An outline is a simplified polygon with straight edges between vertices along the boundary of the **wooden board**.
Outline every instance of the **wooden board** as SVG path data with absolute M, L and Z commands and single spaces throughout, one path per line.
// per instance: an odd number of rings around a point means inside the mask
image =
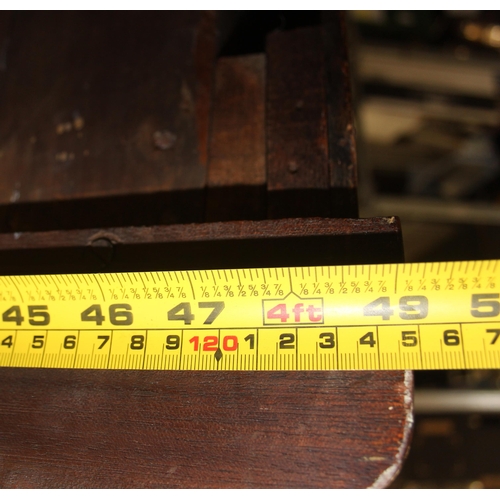
M 210 104 L 216 46 L 216 29 L 214 12 L 14 12 L 9 24 L 5 68 L 0 74 L 0 105 L 3 113 L 0 122 L 0 206 L 127 195 L 178 192 L 192 193 L 191 202 L 198 204 L 198 220 L 202 219 L 202 191 L 205 185 Z M 125 224 L 130 208 L 122 204 Z
M 12 233 L 0 235 L 0 274 L 158 270 L 402 262 L 403 257 L 400 227 L 396 218 L 358 219 L 319 219 L 305 216 L 357 214 L 354 146 L 346 61 L 344 32 L 337 13 L 325 20 L 334 30 L 319 27 L 273 33 L 268 40 L 266 75 L 263 55 L 221 60 L 214 80 L 215 22 L 214 13 L 14 13 L 6 24 L 10 39 L 6 71 L 0 72 L 0 177 L 0 230 Z M 243 372 L 239 373 L 0 369 L 0 487 L 137 487 L 382 487 L 388 485 L 401 466 L 412 430 L 412 374 L 401 372 Z M 207 219 L 246 217 L 300 217 L 295 219 L 160 225 L 204 220 L 204 182 L 208 180 Z M 264 162 L 267 166 L 268 199 L 241 199 L 241 189 L 262 191 Z M 211 136 L 208 124 L 213 80 L 216 84 Z M 223 198 L 211 197 L 221 189 Z M 340 198 L 330 196 L 339 188 Z
M 329 165 L 331 193 L 330 200 L 331 216 L 342 217 L 358 217 L 357 186 L 357 160 L 351 82 L 349 63 L 347 28 L 345 17 L 345 13 L 327 12 L 323 15 L 322 35 L 325 58 L 324 62 L 325 66 L 327 104 Z
M 397 217 L 365 219 L 333 219 L 311 218 L 258 221 L 241 221 L 148 227 L 115 228 L 31 233 L 0 234 L 0 274 L 95 272 L 175 270 L 328 265 L 345 265 L 355 262 L 369 264 L 402 261 L 402 245 L 400 225 Z
M 2 384 L 0 404 L 0 487 L 93 487 L 221 488 L 232 487 L 379 487 L 388 485 L 402 464 L 411 431 L 412 380 L 410 373 L 398 372 L 163 372 L 27 369 L 0 369 Z M 244 266 L 393 262 L 402 260 L 399 223 L 396 218 L 370 220 L 312 219 L 250 222 L 232 222 L 151 228 L 130 228 L 0 236 L 2 272 L 7 272 L 17 258 L 18 269 L 43 272 L 87 270 L 165 270 L 179 268 L 227 268 L 238 263 Z
M 328 196 L 329 186 L 326 102 L 326 95 L 321 30 L 315 27 L 272 33 L 268 38 L 266 47 L 268 78 L 267 88 L 266 127 L 268 184 L 268 218 L 306 216 L 328 216 L 330 212 Z
M 207 179 L 207 205 L 206 220 L 211 221 L 258 219 L 265 219 L 266 160 L 265 151 L 265 54 L 221 58 L 217 61 L 215 90 L 210 139 L 210 158 Z
M 323 14 L 324 21 L 321 27 L 306 28 L 272 33 L 268 38 L 267 50 L 268 64 L 268 83 L 266 124 L 267 138 L 268 194 L 268 217 L 309 216 L 358 217 L 357 184 L 357 161 L 346 26 L 344 14 L 336 12 Z
M 327 488 L 385 486 L 393 478 L 405 454 L 411 411 L 411 377 L 398 372 L 295 373 L 267 372 L 215 373 L 115 371 L 111 372 L 38 369 L 0 369 L 2 388 L 0 396 L 0 485 L 4 488 L 263 488 Z

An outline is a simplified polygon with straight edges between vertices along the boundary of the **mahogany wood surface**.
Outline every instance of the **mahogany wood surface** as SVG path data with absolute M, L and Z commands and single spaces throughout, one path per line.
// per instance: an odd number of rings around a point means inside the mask
M 356 262 L 368 264 L 397 262 L 402 260 L 402 244 L 400 224 L 396 217 L 364 219 L 333 219 L 311 218 L 258 221 L 241 221 L 148 227 L 117 228 L 29 233 L 0 234 L 0 273 L 4 274 L 145 271 L 266 267 L 344 265 Z
M 5 487 L 56 488 L 159 487 L 163 488 L 290 487 L 380 487 L 388 485 L 400 468 L 408 444 L 412 421 L 411 372 L 194 372 L 5 369 L 0 369 L 0 486 Z M 10 249 L 0 252 L 0 260 L 17 245 L 16 255 L 27 264 L 32 258 L 40 271 L 75 271 L 79 266 L 68 250 L 81 248 L 92 251 L 92 242 L 114 241 L 113 246 L 135 250 L 130 254 L 111 254 L 106 265 L 94 257 L 94 270 L 138 270 L 138 263 L 150 270 L 169 270 L 179 241 L 191 246 L 202 241 L 208 247 L 178 253 L 193 262 L 186 268 L 203 268 L 208 263 L 216 268 L 226 268 L 238 262 L 250 266 L 283 263 L 290 265 L 385 262 L 402 260 L 399 224 L 395 218 L 370 220 L 309 219 L 251 222 L 233 222 L 153 228 L 136 228 L 30 234 L 11 240 Z M 234 261 L 228 260 L 228 253 L 235 254 Z M 45 260 L 36 257 L 45 250 Z M 87 273 L 93 263 L 87 262 Z M 332 249 L 337 248 L 338 260 Z
M 314 488 L 386 486 L 393 477 L 404 455 L 408 434 L 411 382 L 399 372 L 347 372 L 343 373 L 313 372 L 200 372 L 82 371 L 39 369 L 0 369 L 2 383 L 0 441 L 0 485 L 5 488 L 123 488 L 127 487 L 238 488 Z
M 14 12 L 8 22 L 5 68 L 0 73 L 0 105 L 2 112 L 0 123 L 0 204 L 21 204 L 138 194 L 198 191 L 198 220 L 203 209 L 202 191 L 205 185 L 211 96 L 216 47 L 216 25 L 214 13 L 194 11 L 156 12 Z M 170 211 L 184 208 L 172 203 Z
M 174 13 L 102 13 L 12 14 L 3 25 L 11 40 L 6 71 L 0 71 L 0 177 L 0 274 L 99 272 L 299 266 L 403 262 L 401 230 L 397 218 L 343 219 L 327 217 L 357 216 L 355 147 L 343 16 L 336 13 L 325 15 L 322 26 L 271 33 L 265 54 L 220 59 L 215 71 L 216 17 L 212 12 L 182 12 Z M 395 478 L 407 451 L 412 427 L 412 372 L 192 372 L 69 370 L 0 368 L 0 486 L 6 488 L 180 488 L 385 487 Z M 37 54 L 54 54 L 47 65 L 37 64 Z M 175 144 L 168 134 L 155 135 L 156 130 L 175 133 Z M 277 220 L 236 220 L 269 217 Z M 71 122 L 71 131 L 59 128 Z
M 267 129 L 268 209 L 269 217 L 309 216 L 358 217 L 357 186 L 357 163 L 346 23 L 344 13 L 328 12 L 323 14 L 322 26 L 273 33 L 269 35 L 266 52 L 268 61 L 267 108 L 266 123 Z
M 358 217 L 357 188 L 357 161 L 350 70 L 349 66 L 347 26 L 344 15 L 337 12 L 327 12 L 323 14 L 322 34 L 325 59 L 325 66 L 327 106 L 329 165 L 331 193 L 330 199 L 332 216 L 343 217 Z
M 265 98 L 266 64 L 264 53 L 246 56 L 219 58 L 216 67 L 214 100 L 210 140 L 210 151 L 207 175 L 207 197 L 206 220 L 211 221 L 261 219 L 265 218 L 266 174 L 265 135 Z
M 326 99 L 323 52 L 320 28 L 314 27 L 273 33 L 268 37 L 266 50 L 268 78 L 267 86 L 266 127 L 268 186 L 268 218 L 307 216 L 330 216 L 328 199 L 329 187 Z

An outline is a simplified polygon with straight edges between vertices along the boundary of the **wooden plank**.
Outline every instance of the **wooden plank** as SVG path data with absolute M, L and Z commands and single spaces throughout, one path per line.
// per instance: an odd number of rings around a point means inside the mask
M 242 221 L 164 226 L 97 229 L 32 233 L 0 234 L 0 274 L 57 273 L 131 271 L 140 271 L 236 268 L 247 267 L 348 264 L 356 260 L 365 264 L 401 261 L 402 249 L 401 231 L 398 219 L 393 217 L 366 219 L 329 219 L 313 218 L 260 221 Z
M 0 93 L 2 112 L 0 123 L 0 204 L 47 202 L 124 195 L 192 190 L 201 211 L 202 191 L 205 185 L 210 98 L 216 46 L 215 17 L 212 12 L 20 12 L 14 14 L 10 29 L 5 80 Z
M 3 82 L 7 65 L 7 51 L 9 44 L 9 32 L 12 19 L 12 12 L 8 11 L 2 11 L 0 14 L 0 86 L 2 81 Z
M 0 395 L 0 458 L 0 485 L 4 488 L 277 488 L 325 488 L 386 486 L 397 471 L 406 450 L 412 408 L 402 395 L 411 391 L 411 379 L 400 372 L 349 372 L 332 374 L 319 372 L 206 372 L 74 371 L 67 370 L 1 369 L 2 391 Z
M 0 486 L 5 488 L 22 487 L 163 488 L 284 487 L 325 488 L 387 486 L 398 471 L 407 449 L 411 428 L 411 373 L 397 372 L 167 372 L 12 369 L 0 369 L 1 386 L 0 397 Z M 395 262 L 403 260 L 398 221 L 393 218 L 368 220 L 313 219 L 251 222 L 233 222 L 153 228 L 136 228 L 44 234 L 0 235 L 2 273 L 11 272 L 7 263 L 11 252 L 28 264 L 35 254 L 39 271 L 50 271 L 57 258 L 67 266 L 79 267 L 78 256 L 59 252 L 85 248 L 114 239 L 110 262 L 116 257 L 122 270 L 136 270 L 138 261 L 164 270 L 179 263 L 180 254 L 193 261 L 186 269 L 212 265 L 222 268 L 234 265 L 228 254 L 243 265 L 275 265 L 277 260 L 285 265 L 303 265 L 307 254 L 314 264 L 318 255 L 329 264 L 339 263 L 331 250 L 339 247 L 342 263 Z M 142 254 L 143 260 L 133 260 L 140 254 L 126 253 L 127 247 Z M 92 271 L 103 270 L 95 260 Z M 300 240 L 309 243 L 300 251 Z M 205 244 L 206 253 L 196 244 Z M 46 258 L 53 251 L 52 261 Z
M 11 37 L 17 41 L 9 51 L 7 85 L 0 92 L 0 104 L 6 105 L 6 120 L 0 121 L 0 147 L 8 166 L 0 192 L 7 228 L 89 227 L 96 220 L 100 229 L 0 234 L 0 274 L 188 269 L 398 262 L 403 259 L 399 222 L 395 219 L 301 219 L 102 229 L 114 220 L 118 224 L 196 220 L 184 211 L 201 214 L 201 191 L 205 178 L 212 69 L 213 18 L 211 13 L 112 14 L 19 13 Z M 359 487 L 388 485 L 402 464 L 411 430 L 411 374 L 399 372 L 193 373 L 0 369 L 0 487 Z M 270 35 L 269 54 L 274 55 L 267 105 L 268 157 L 273 166 L 269 192 L 270 216 L 327 215 L 331 208 L 329 197 L 331 159 L 326 123 L 336 114 L 328 111 L 322 30 L 318 28 Z M 171 130 L 170 122 L 181 130 L 173 144 L 169 134 L 154 135 L 156 131 Z M 100 154 L 76 158 L 89 144 Z M 28 91 L 31 77 L 38 82 L 33 97 Z M 16 89 L 9 76 L 13 74 L 22 84 Z M 75 123 L 80 115 L 85 126 L 77 131 Z M 36 64 L 54 53 L 49 65 Z M 233 153 L 222 148 L 219 158 Z
M 344 12 L 330 12 L 323 13 L 322 31 L 325 60 L 326 90 L 328 126 L 328 155 L 331 189 L 330 201 L 331 205 L 331 217 L 358 217 L 357 186 L 357 161 L 351 85 L 348 51 L 347 30 Z
M 207 221 L 215 221 L 253 219 L 265 219 L 265 186 L 266 182 L 265 151 L 265 55 L 260 54 L 248 56 L 220 58 L 217 63 L 210 146 L 210 157 L 207 184 Z
M 273 218 L 303 216 L 328 216 L 330 211 L 328 196 L 330 187 L 328 158 L 326 94 L 324 70 L 324 58 L 320 28 L 304 28 L 282 32 L 275 32 L 268 36 L 266 50 L 268 71 L 266 120 L 268 184 L 268 217 Z

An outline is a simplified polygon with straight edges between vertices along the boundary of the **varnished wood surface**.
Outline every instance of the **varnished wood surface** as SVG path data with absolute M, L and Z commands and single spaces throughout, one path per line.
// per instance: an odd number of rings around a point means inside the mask
M 146 227 L 117 228 L 29 233 L 0 234 L 0 273 L 7 274 L 142 271 L 300 266 L 347 264 L 358 262 L 367 264 L 400 262 L 402 258 L 402 242 L 399 220 L 393 217 L 366 219 L 332 219 L 312 218 L 259 221 L 232 221 L 212 223 Z
M 380 487 L 388 485 L 401 466 L 411 433 L 412 375 L 399 372 L 164 372 L 27 369 L 0 369 L 1 388 L 0 397 L 0 486 L 5 487 L 139 487 L 184 488 L 199 487 Z M 75 272 L 82 265 L 75 251 L 93 258 L 85 261 L 86 271 L 155 269 L 164 271 L 184 264 L 193 270 L 210 264 L 219 269 L 236 265 L 296 265 L 381 262 L 396 262 L 402 259 L 398 220 L 382 218 L 371 220 L 309 219 L 201 224 L 155 228 L 131 228 L 21 235 L 9 245 L 21 269 L 36 272 Z M 3 273 L 12 268 L 7 249 L 0 252 Z M 0 235 L 0 246 L 7 247 L 6 239 L 12 235 Z M 106 245 L 114 240 L 115 250 Z M 175 246 L 185 242 L 180 251 Z
M 357 161 L 354 118 L 348 48 L 349 48 L 345 13 L 333 12 L 325 12 L 323 16 L 322 34 L 325 59 L 325 67 L 327 103 L 329 164 L 331 194 L 330 199 L 332 216 L 343 217 L 358 217 L 357 188 Z
M 87 13 L 76 24 L 57 20 L 74 19 L 74 13 L 40 14 L 46 22 L 39 23 L 34 13 L 15 14 L 16 23 L 7 22 L 12 40 L 8 72 L 0 72 L 0 98 L 5 119 L 0 121 L 1 230 L 11 234 L 0 234 L 0 274 L 127 271 L 403 262 L 400 226 L 396 218 L 360 219 L 304 219 L 309 215 L 356 215 L 354 137 L 348 128 L 350 107 L 345 56 L 341 30 L 327 41 L 321 27 L 274 34 L 269 38 L 265 152 L 269 179 L 269 200 L 257 201 L 255 207 L 273 217 L 296 215 L 299 219 L 178 224 L 209 219 L 213 200 L 205 205 L 202 189 L 207 178 L 212 190 L 219 184 L 238 197 L 238 182 L 231 183 L 222 161 L 215 180 L 206 171 L 212 144 L 215 164 L 238 151 L 220 142 L 245 130 L 223 131 L 232 109 L 212 109 L 213 124 L 222 119 L 210 138 L 208 122 L 213 77 L 214 21 L 213 13 L 179 12 L 166 21 L 161 13 L 145 14 L 147 30 L 135 13 L 104 14 L 96 25 L 88 22 L 95 14 Z M 388 485 L 402 464 L 412 429 L 410 372 L 167 372 L 25 369 L 0 369 L 0 486 L 8 488 L 207 487 L 382 487 Z M 263 54 L 254 68 L 235 58 L 218 83 L 229 87 L 215 99 L 247 94 L 260 99 Z M 174 146 L 162 135 L 156 145 L 150 135 L 161 129 L 177 134 Z M 258 129 L 254 136 L 236 140 L 243 148 L 258 145 Z M 37 54 L 53 52 L 50 65 L 36 66 Z M 80 131 L 74 129 L 75 108 L 86 123 Z M 260 184 L 255 177 L 240 179 L 245 189 Z M 56 127 L 73 119 L 73 128 L 59 134 Z M 262 116 L 257 105 L 244 121 Z M 262 156 L 262 144 L 249 155 Z M 338 188 L 342 191 L 339 199 L 329 196 Z M 246 87 L 257 74 L 256 86 Z M 92 75 L 88 89 L 83 77 Z M 234 218 L 228 211 L 219 218 Z
M 320 28 L 314 27 L 273 33 L 268 36 L 266 49 L 267 61 L 266 130 L 268 182 L 268 218 L 302 216 L 328 216 L 330 208 L 328 203 L 329 187 L 326 101 L 324 67 L 324 58 Z
M 291 373 L 205 372 L 76 371 L 41 369 L 0 369 L 2 388 L 0 395 L 0 485 L 5 488 L 176 488 L 296 488 L 315 488 L 384 486 L 389 483 L 404 455 L 411 412 L 411 382 L 400 372 Z
M 206 220 L 213 221 L 254 219 L 262 219 L 266 217 L 265 208 L 266 178 L 265 125 L 265 96 L 266 66 L 264 53 L 246 56 L 220 58 L 216 64 L 215 89 L 210 138 L 210 157 L 207 175 L 207 199 Z
M 268 79 L 266 127 L 268 180 L 268 217 L 312 216 L 358 217 L 357 184 L 357 164 L 354 122 L 345 15 L 338 12 L 324 13 L 322 26 L 273 33 L 269 35 L 266 49 L 268 72 Z
M 357 217 L 356 159 L 345 23 L 340 13 L 325 13 L 323 26 L 275 32 L 268 37 L 266 54 L 220 58 L 215 72 L 216 28 L 220 16 L 214 13 L 165 12 L 158 15 L 121 13 L 111 16 L 107 13 L 14 13 L 0 17 L 0 34 L 9 64 L 0 74 L 0 103 L 4 112 L 0 121 L 0 232 L 12 232 L 131 225 L 151 225 L 207 221 L 306 216 Z M 65 68 L 65 77 L 53 85 L 43 86 L 60 66 Z
M 0 73 L 0 105 L 2 112 L 0 123 L 0 203 L 21 203 L 151 192 L 202 189 L 205 183 L 210 103 L 216 47 L 216 27 L 213 13 L 192 11 L 158 12 L 50 12 L 13 12 L 8 29 L 5 68 Z

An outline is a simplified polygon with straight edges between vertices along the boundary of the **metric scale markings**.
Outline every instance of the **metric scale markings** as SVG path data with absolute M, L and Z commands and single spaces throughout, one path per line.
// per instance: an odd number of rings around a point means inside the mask
M 338 370 L 461 369 L 500 368 L 500 268 L 497 260 L 479 261 L 343 266 L 95 274 L 0 276 L 0 366 L 9 367 L 169 370 Z

